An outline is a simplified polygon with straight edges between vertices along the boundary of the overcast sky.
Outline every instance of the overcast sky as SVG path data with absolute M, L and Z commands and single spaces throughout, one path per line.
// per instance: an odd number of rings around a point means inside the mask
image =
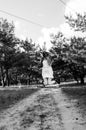
M 59 25 L 60 24 L 64 22 L 64 14 L 65 6 L 58 0 L 0 0 L 0 10 L 6 11 L 8 12 L 16 15 L 27 19 L 43 25 L 44 25 L 45 29 L 47 27 L 58 27 Z M 43 27 L 38 26 L 24 21 L 5 14 L 1 12 L 0 13 L 0 17 L 2 17 L 15 21 L 16 25 L 16 30 L 17 32 L 16 33 L 20 36 L 21 34 L 21 37 L 25 36 L 32 37 L 33 40 L 37 40 L 37 39 L 40 35 L 41 31 Z M 66 2 L 69 0 L 63 0 Z
M 6 18 L 9 20 L 14 21 L 16 29 L 15 27 L 15 31 L 17 37 L 18 36 L 20 38 L 25 39 L 26 37 L 30 38 L 34 41 L 40 42 L 41 45 L 44 38 L 48 43 L 49 36 L 49 32 L 54 32 L 54 33 L 58 32 L 58 28 L 59 28 L 68 34 L 70 33 L 68 31 L 69 27 L 65 25 L 65 22 L 64 15 L 69 13 L 71 12 L 74 16 L 75 11 L 82 11 L 82 12 L 86 10 L 86 0 L 63 0 L 65 4 L 61 3 L 61 1 L 59 0 L 0 0 L 0 17 Z M 29 22 L 27 22 L 12 16 L 10 16 L 1 12 L 1 10 L 4 11 L 8 12 L 15 15 L 19 16 L 39 24 L 43 25 L 43 27 L 37 26 L 36 24 L 32 24 Z

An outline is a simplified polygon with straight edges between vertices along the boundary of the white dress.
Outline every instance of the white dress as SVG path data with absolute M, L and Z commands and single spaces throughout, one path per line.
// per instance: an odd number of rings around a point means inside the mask
M 43 61 L 42 74 L 43 79 L 46 78 L 51 78 L 52 80 L 53 76 L 53 72 L 52 68 L 48 63 L 46 59 Z

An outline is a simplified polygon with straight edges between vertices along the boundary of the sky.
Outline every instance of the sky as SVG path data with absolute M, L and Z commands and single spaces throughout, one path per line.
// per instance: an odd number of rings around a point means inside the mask
M 29 40 L 31 37 L 33 41 L 38 43 L 42 46 L 44 41 L 46 41 L 48 49 L 51 46 L 49 41 L 50 39 L 50 33 L 54 33 L 56 34 L 59 30 L 64 31 L 62 32 L 66 34 L 64 35 L 70 36 L 68 35 L 73 33 L 74 32 L 68 33 L 70 32 L 70 28 L 69 27 L 65 22 L 64 14 L 69 15 L 70 15 L 70 12 L 75 18 L 75 12 L 80 11 L 78 12 L 83 13 L 84 10 L 85 12 L 86 6 L 86 1 L 84 0 L 63 0 L 63 4 L 60 0 L 0 0 L 0 17 L 6 18 L 9 21 L 13 21 L 15 25 L 15 35 L 21 39 L 26 39 L 26 36 Z M 30 21 L 27 21 L 25 21 L 18 18 L 14 17 L 2 12 L 2 11 L 6 11 L 7 12 L 23 18 L 24 18 Z M 43 26 L 39 26 L 36 24 L 32 24 L 32 20 L 35 23 L 37 23 Z

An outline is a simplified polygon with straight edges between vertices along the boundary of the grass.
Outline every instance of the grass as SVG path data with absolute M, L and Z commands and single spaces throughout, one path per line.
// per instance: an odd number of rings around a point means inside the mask
M 82 87 L 86 87 L 86 83 L 82 84 L 75 82 L 63 82 L 65 83 L 61 83 L 60 86 L 61 87 L 69 87 L 67 88 L 74 87 L 79 87 L 77 88 Z
M 5 89 L 7 90 L 3 89 L 5 90 L 0 90 L 0 111 L 9 107 L 11 106 L 9 105 L 12 105 L 25 98 L 28 96 L 29 96 L 33 93 L 37 91 L 39 89 L 18 89 L 14 90 L 16 89 L 12 90 L 9 90 Z
M 69 96 L 69 97 L 73 96 L 76 97 L 79 96 L 77 97 L 85 96 L 86 98 L 85 94 L 86 96 L 86 83 L 84 84 L 77 83 L 73 82 L 68 82 L 70 83 L 66 83 L 60 84 L 60 85 L 62 92 Z
M 69 98 L 69 103 L 71 101 L 75 101 L 76 103 L 75 104 L 75 108 L 76 106 L 77 110 L 79 110 L 82 116 L 85 115 L 86 115 L 86 84 L 82 85 L 78 84 L 70 84 L 72 85 L 68 84 L 66 85 L 68 86 L 64 85 L 65 86 L 61 88 L 63 95 L 64 93 L 67 98 L 68 100 Z
M 81 96 L 86 95 L 86 88 L 81 88 L 83 87 L 79 88 L 78 87 L 76 88 L 68 88 L 64 87 L 66 88 L 62 88 L 62 91 L 67 95 L 71 96 L 72 95 Z
M 39 87 L 35 89 L 33 88 L 28 88 L 30 89 L 26 88 L 18 89 L 19 88 L 14 89 L 16 88 L 8 89 L 10 88 L 5 88 L 2 90 L 0 90 L 0 111 L 7 108 L 21 100 L 27 97 L 28 96 L 29 96 L 33 93 L 40 89 L 40 87 Z M 71 95 L 69 96 L 74 95 L 82 96 L 80 95 L 86 95 L 86 82 L 84 85 L 78 84 L 74 82 L 69 83 L 71 82 L 68 83 L 60 84 L 60 86 L 63 92 L 65 92 L 66 95 Z

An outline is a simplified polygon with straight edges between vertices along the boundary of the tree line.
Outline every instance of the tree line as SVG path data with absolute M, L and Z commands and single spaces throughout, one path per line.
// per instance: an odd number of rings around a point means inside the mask
M 26 40 L 21 40 L 15 36 L 15 27 L 13 22 L 11 23 L 10 23 L 5 19 L 1 18 L 0 21 L 0 83 L 3 87 L 7 85 L 8 86 L 13 84 L 17 84 L 19 83 L 23 84 L 42 83 L 41 68 L 41 60 L 42 56 L 43 48 L 42 49 L 34 43 L 33 43 L 32 39 L 28 40 L 26 37 Z M 82 37 L 80 36 L 78 37 L 74 36 L 68 39 L 61 33 L 63 32 L 59 32 L 59 33 L 51 35 L 51 39 L 52 47 L 49 51 L 50 54 L 53 60 L 52 67 L 53 67 L 54 75 L 55 80 L 59 83 L 62 81 L 72 80 L 76 80 L 76 81 L 81 83 L 84 84 L 84 80 L 86 73 L 86 37 Z M 70 27 L 74 29 L 76 32 L 81 31 L 82 33 L 86 31 L 86 15 L 83 16 L 79 14 L 77 14 L 77 19 L 73 19 L 73 17 L 71 16 L 67 17 L 67 15 L 65 18 Z
M 62 33 L 62 32 L 57 33 L 59 34 L 53 35 L 52 36 L 52 41 L 51 41 L 53 45 L 52 49 L 51 50 L 52 53 L 54 53 L 54 58 L 55 56 L 54 60 L 55 58 L 54 66 L 56 73 L 56 79 L 58 76 L 59 80 L 62 78 L 65 80 L 73 79 L 82 84 L 84 84 L 84 80 L 86 75 L 86 38 L 85 34 L 82 38 L 82 35 L 78 36 L 71 36 L 70 38 L 66 38 Z M 65 16 L 66 21 L 71 28 L 76 32 L 78 33 L 76 34 L 80 33 L 82 34 L 86 32 L 86 15 L 85 12 L 83 16 L 79 14 L 77 14 L 77 17 L 75 19 L 71 16 Z
M 22 83 L 26 84 L 30 84 L 31 80 L 33 80 L 35 79 L 37 82 L 40 77 L 41 80 L 40 67 L 39 69 L 40 61 L 40 48 L 34 44 L 33 45 L 31 38 L 30 40 L 26 39 L 25 41 L 20 39 L 16 37 L 14 31 L 15 27 L 13 23 L 9 23 L 7 20 L 2 18 L 1 20 L 0 18 L 0 84 L 4 86 L 3 87 L 6 85 L 9 86 L 11 84 L 17 84 L 21 82 Z

